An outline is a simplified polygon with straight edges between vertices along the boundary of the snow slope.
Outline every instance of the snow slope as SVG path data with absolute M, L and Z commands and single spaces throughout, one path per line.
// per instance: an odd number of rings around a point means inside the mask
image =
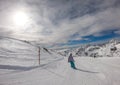
M 0 85 L 120 85 L 120 57 L 101 57 L 97 58 L 85 57 L 75 57 L 75 63 L 78 70 L 74 70 L 72 69 L 67 61 L 67 57 L 64 57 L 55 53 L 50 50 L 47 51 L 43 48 L 41 48 L 41 64 L 39 67 L 37 60 L 38 60 L 37 53 L 38 49 L 36 47 L 24 42 L 8 39 L 2 39 L 4 40 L 0 40 Z
M 3 65 L 21 66 L 27 67 L 34 66 L 38 66 L 39 64 L 38 60 L 39 58 L 38 54 L 39 49 L 36 45 L 32 44 L 29 42 L 24 41 L 11 38 L 0 38 L 0 64 Z M 40 53 L 40 62 L 42 65 L 52 62 L 53 60 L 57 60 L 61 58 L 59 57 L 58 57 L 56 53 L 53 52 L 48 50 L 47 52 L 45 49 L 46 48 L 41 48 Z
M 47 65 L 35 68 L 30 68 L 32 69 L 25 70 L 21 68 L 22 69 L 5 69 L 1 67 L 0 68 L 0 85 L 120 85 L 120 58 L 115 57 L 113 58 L 95 58 L 82 57 L 78 58 L 75 58 L 75 62 L 78 69 L 79 70 L 73 70 L 69 65 L 67 62 L 67 58 L 65 58 L 62 60 L 57 61 Z

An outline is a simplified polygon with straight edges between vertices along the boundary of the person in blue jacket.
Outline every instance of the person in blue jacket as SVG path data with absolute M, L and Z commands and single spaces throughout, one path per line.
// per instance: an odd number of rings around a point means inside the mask
M 74 61 L 75 62 L 73 58 L 73 56 L 71 52 L 68 58 L 68 61 L 73 69 L 76 69 L 75 65 Z

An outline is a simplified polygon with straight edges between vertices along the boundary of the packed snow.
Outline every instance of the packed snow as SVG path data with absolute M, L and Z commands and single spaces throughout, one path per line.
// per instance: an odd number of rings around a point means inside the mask
M 30 44 L 24 42 L 6 38 L 7 39 L 0 39 L 0 81 L 0 85 L 120 85 L 120 57 L 100 57 L 96 58 L 90 57 L 74 57 L 77 70 L 71 68 L 68 62 L 67 61 L 67 57 L 61 56 L 61 55 L 54 52 L 54 51 L 43 48 L 41 48 L 41 63 L 39 67 L 38 60 L 38 49 L 37 47 Z M 120 45 L 115 45 L 118 47 L 120 46 Z

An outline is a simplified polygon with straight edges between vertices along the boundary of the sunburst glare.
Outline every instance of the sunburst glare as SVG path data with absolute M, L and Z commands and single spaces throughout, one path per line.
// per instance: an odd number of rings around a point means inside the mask
M 13 17 L 13 21 L 15 25 L 20 26 L 24 26 L 28 21 L 28 17 L 26 13 L 22 11 L 18 11 L 14 13 Z

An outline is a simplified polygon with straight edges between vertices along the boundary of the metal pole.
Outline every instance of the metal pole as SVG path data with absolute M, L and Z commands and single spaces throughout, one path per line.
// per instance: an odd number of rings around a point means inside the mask
M 39 62 L 39 66 L 40 64 L 40 48 L 39 46 L 38 52 L 39 60 L 38 58 Z

